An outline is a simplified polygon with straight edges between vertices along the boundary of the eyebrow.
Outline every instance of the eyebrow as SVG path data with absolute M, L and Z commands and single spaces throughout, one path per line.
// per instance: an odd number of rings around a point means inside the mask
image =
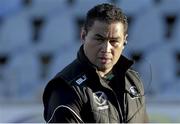
M 95 36 L 100 38 L 107 39 L 120 39 L 120 37 L 108 38 L 110 37 L 105 37 L 99 34 L 95 34 Z

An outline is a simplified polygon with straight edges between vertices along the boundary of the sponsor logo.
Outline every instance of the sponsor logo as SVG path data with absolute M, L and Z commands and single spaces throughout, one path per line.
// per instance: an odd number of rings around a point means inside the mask
M 76 83 L 80 85 L 81 84 L 85 81 L 87 80 L 87 78 L 85 74 L 83 75 L 79 78 L 76 80 Z

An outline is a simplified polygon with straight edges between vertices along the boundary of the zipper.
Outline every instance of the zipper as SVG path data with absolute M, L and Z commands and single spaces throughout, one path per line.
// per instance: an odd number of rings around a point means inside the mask
M 116 104 L 117 104 L 117 108 L 116 108 L 118 112 L 119 116 L 119 121 L 120 119 L 120 117 L 122 122 L 120 123 L 124 123 L 125 122 L 124 118 L 125 119 L 122 112 L 119 101 L 118 100 L 117 95 L 113 90 L 113 89 L 106 84 L 107 85 L 103 85 L 104 88 L 110 90 L 111 91 L 113 96 L 114 96 Z
M 125 122 L 125 119 L 122 112 L 119 101 L 118 100 L 117 95 L 113 90 L 107 83 L 103 83 L 104 81 L 99 77 L 98 76 L 100 83 L 100 84 L 102 87 L 103 88 L 106 90 L 111 91 L 111 94 L 110 95 L 112 94 L 114 97 L 114 99 L 116 103 L 115 104 L 117 105 L 117 109 L 115 105 L 115 107 L 119 115 L 118 117 L 120 117 L 117 119 L 121 120 L 118 122 L 123 123 Z M 111 97 L 113 96 L 111 96 L 109 96 Z M 123 122 L 120 122 L 121 121 Z
M 119 119 L 121 116 L 122 123 L 125 122 L 123 114 L 121 109 L 120 104 L 117 97 L 116 93 L 111 89 L 112 92 L 116 100 L 118 107 Z

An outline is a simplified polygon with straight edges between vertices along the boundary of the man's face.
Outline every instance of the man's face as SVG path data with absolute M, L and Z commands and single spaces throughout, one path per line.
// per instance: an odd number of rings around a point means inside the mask
M 112 68 L 117 62 L 121 55 L 122 51 L 124 47 L 124 41 L 126 40 L 126 36 L 124 34 L 124 27 L 122 23 L 121 22 L 117 22 L 111 23 L 109 24 L 98 20 L 94 22 L 94 23 L 90 28 L 88 32 L 83 32 L 81 33 L 86 35 L 82 38 L 84 42 L 84 50 L 85 54 L 91 63 L 97 66 L 98 70 L 104 72 L 108 70 L 111 70 Z

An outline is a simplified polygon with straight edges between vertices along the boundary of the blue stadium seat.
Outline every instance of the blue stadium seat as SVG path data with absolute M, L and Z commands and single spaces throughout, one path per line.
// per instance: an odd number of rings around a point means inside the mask
M 85 16 L 86 13 L 89 9 L 98 4 L 106 2 L 110 2 L 107 0 L 97 0 L 99 1 L 95 0 L 83 0 L 85 1 L 80 0 L 76 0 L 73 8 L 72 9 L 74 13 L 75 14 L 79 16 Z
M 174 76 L 175 78 L 174 72 L 176 67 L 174 63 L 175 63 L 175 61 L 173 53 L 173 47 L 172 45 L 168 45 L 164 43 L 164 44 L 157 49 L 152 52 L 147 54 L 146 56 L 146 60 L 141 65 L 141 70 L 144 76 L 145 75 L 149 73 L 144 73 L 143 70 L 148 67 L 144 67 L 147 66 L 147 62 L 151 65 L 152 69 L 152 82 L 150 86 L 150 90 L 152 87 L 152 92 L 154 92 L 154 95 L 160 94 L 169 88 L 173 85 L 175 85 L 174 80 Z M 148 77 L 147 75 L 146 77 Z M 153 50 L 153 47 L 152 48 Z
M 179 34 L 180 30 L 180 18 L 178 18 L 176 21 L 176 25 L 174 26 L 172 38 L 170 40 L 172 41 L 170 41 L 174 46 L 175 48 L 180 49 L 180 34 L 179 36 L 180 32 Z M 176 16 L 180 17 L 180 14 L 179 14 Z
M 20 48 L 24 47 L 28 47 L 29 44 L 30 46 L 31 34 L 31 26 L 29 22 L 29 18 L 22 12 L 18 12 L 17 14 L 8 16 L 3 20 L 3 25 L 1 25 L 0 42 L 1 43 L 0 48 L 0 52 L 11 52 Z
M 80 45 L 79 43 L 73 42 L 75 43 L 71 43 L 71 47 L 67 47 L 64 49 L 59 49 L 56 53 L 52 62 L 50 72 L 50 76 L 51 78 L 57 73 L 62 70 L 65 66 L 72 62 L 77 56 L 77 53 L 79 49 Z
M 145 13 L 140 16 L 135 17 L 135 21 L 131 28 L 131 31 L 128 38 L 129 44 L 131 47 L 131 49 L 146 50 L 146 51 L 153 50 L 152 48 L 153 46 L 155 50 L 156 48 L 156 46 L 161 46 L 162 43 L 164 43 L 164 30 L 165 26 L 162 19 L 161 18 L 161 14 L 158 8 L 157 8 L 153 6 L 151 9 L 150 9 Z
M 31 5 L 27 10 L 27 14 L 29 14 L 31 16 L 41 16 L 46 17 L 50 15 L 53 15 L 58 13 L 62 13 L 63 10 L 67 10 L 68 8 L 67 4 L 65 3 L 68 1 L 64 0 L 33 0 Z
M 65 49 L 65 47 L 73 42 L 75 42 L 77 41 L 74 41 L 76 32 L 75 31 L 75 24 L 73 22 L 73 16 L 67 12 L 68 13 L 64 12 L 65 13 L 60 13 L 56 15 L 50 17 L 46 20 L 46 24 L 45 24 L 41 33 L 39 45 L 38 43 L 38 50 L 42 52 L 56 52 L 56 50 L 61 49 Z
M 34 50 L 30 49 L 25 49 L 27 50 L 20 51 L 17 53 L 12 54 L 11 62 L 10 62 L 8 67 L 6 69 L 6 86 L 4 86 L 9 93 L 11 100 L 33 101 L 37 96 L 37 92 L 36 92 L 39 87 L 41 82 L 40 77 L 40 65 L 35 52 L 34 54 Z M 8 100 L 7 97 L 5 100 L 9 101 Z
M 138 0 L 134 1 L 130 0 L 119 0 L 117 1 L 117 5 L 119 5 L 120 9 L 121 7 L 123 11 L 128 15 L 140 15 L 144 13 L 149 9 L 151 9 L 152 4 L 153 6 L 153 1 L 151 0 Z
M 23 0 L 12 0 L 14 1 L 8 0 L 0 0 L 0 16 L 7 16 L 15 14 L 16 12 L 22 9 L 22 3 L 21 5 L 22 1 Z
M 158 8 L 159 8 L 162 14 L 170 14 L 179 13 L 179 12 L 180 8 L 179 10 L 180 1 L 178 0 L 172 0 L 174 1 L 170 0 L 162 0 L 161 4 L 159 4 Z

